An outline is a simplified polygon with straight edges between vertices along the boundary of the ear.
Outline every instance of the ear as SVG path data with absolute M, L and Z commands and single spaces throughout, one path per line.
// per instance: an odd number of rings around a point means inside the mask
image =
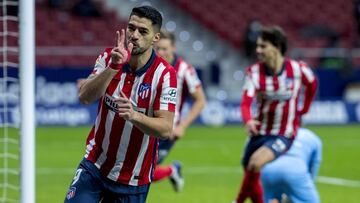
M 157 33 L 156 32 L 153 38 L 153 43 L 151 44 L 153 44 L 159 41 L 160 39 L 160 32 Z

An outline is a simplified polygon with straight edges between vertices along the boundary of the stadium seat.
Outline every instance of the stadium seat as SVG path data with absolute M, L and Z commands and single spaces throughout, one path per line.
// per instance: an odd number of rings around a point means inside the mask
M 290 39 L 301 39 L 293 43 L 301 47 L 326 47 L 325 39 L 309 38 L 305 40 L 301 40 L 303 37 L 298 34 L 304 25 L 321 25 L 326 26 L 334 30 L 341 35 L 339 45 L 348 47 L 354 39 L 355 35 L 355 21 L 353 15 L 354 6 L 352 2 L 344 3 L 340 1 L 332 0 L 325 2 L 321 0 L 290 1 L 282 2 L 274 0 L 267 0 L 253 1 L 247 0 L 239 2 L 234 0 L 224 0 L 220 3 L 216 0 L 201 0 L 194 2 L 191 0 L 175 0 L 176 5 L 192 15 L 196 19 L 207 27 L 215 32 L 221 37 L 233 44 L 235 47 L 240 48 L 246 26 L 252 20 L 258 20 L 266 25 L 279 25 L 284 28 L 287 33 L 290 33 Z M 237 30 L 235 34 L 227 32 L 233 32 Z M 239 36 L 238 32 L 242 32 Z

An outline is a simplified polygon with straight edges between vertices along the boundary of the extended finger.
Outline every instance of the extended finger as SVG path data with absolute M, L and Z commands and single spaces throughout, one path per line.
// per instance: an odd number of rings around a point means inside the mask
M 122 29 L 121 30 L 119 41 L 118 47 L 124 47 L 125 37 L 125 31 L 126 30 Z
M 133 43 L 129 43 L 128 46 L 128 53 L 130 53 L 131 55 L 134 45 L 133 47 Z
M 118 109 L 130 109 L 131 107 L 130 103 L 118 103 Z
M 120 43 L 120 32 L 118 31 L 116 31 L 116 42 L 115 47 L 118 47 Z
M 115 99 L 114 98 L 114 102 L 121 104 L 122 103 L 127 103 L 130 101 L 128 99 L 123 97 L 120 97 Z
M 128 98 L 122 90 L 121 89 L 120 93 L 122 97 L 128 99 Z

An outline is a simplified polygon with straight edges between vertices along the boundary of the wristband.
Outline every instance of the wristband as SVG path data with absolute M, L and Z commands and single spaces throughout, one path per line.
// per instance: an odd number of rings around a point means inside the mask
M 123 66 L 125 64 L 117 64 L 111 63 L 107 66 L 114 70 L 120 70 Z
M 130 61 L 131 56 L 131 52 L 128 50 L 127 49 L 127 54 L 128 54 L 126 62 L 119 64 L 115 64 L 111 62 L 108 66 L 112 69 L 115 70 L 120 70 L 124 65 Z

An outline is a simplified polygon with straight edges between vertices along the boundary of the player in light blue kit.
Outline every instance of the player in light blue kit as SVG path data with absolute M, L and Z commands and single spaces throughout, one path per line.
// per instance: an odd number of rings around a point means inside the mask
M 283 193 L 293 203 L 319 203 L 320 199 L 315 186 L 315 181 L 322 158 L 322 144 L 320 139 L 310 130 L 302 128 L 298 132 L 293 144 L 287 153 L 272 162 L 267 164 L 261 171 L 261 178 L 263 185 L 265 200 L 266 203 L 268 203 L 275 199 L 281 202 Z

